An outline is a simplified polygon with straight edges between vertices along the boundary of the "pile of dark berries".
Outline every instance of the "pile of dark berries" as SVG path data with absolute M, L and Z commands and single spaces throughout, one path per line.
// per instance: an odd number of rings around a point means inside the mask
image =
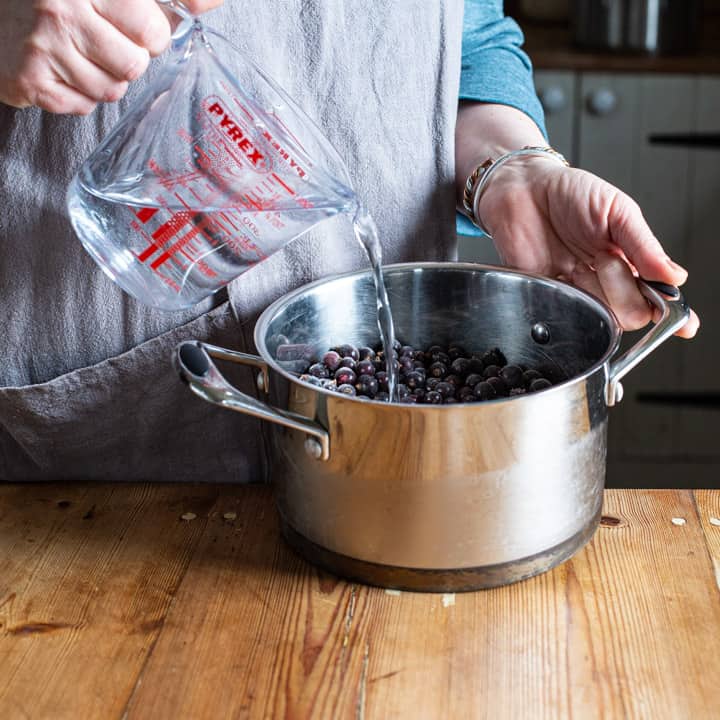
M 549 388 L 553 383 L 535 369 L 520 365 L 508 364 L 506 357 L 498 348 L 470 353 L 458 345 L 445 346 L 433 345 L 423 351 L 396 342 L 393 361 L 399 370 L 398 401 L 405 403 L 438 404 L 468 403 L 523 395 Z M 388 380 L 384 355 L 381 349 L 344 344 L 331 349 L 317 362 L 310 364 L 299 378 L 306 382 L 352 396 L 381 401 L 388 401 Z

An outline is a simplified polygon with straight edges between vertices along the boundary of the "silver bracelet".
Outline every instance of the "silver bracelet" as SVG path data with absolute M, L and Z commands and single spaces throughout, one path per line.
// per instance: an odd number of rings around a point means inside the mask
M 492 237 L 480 220 L 479 211 L 479 205 L 482 194 L 492 174 L 500 167 L 514 158 L 524 156 L 539 156 L 552 157 L 566 167 L 570 165 L 562 154 L 548 146 L 526 146 L 521 149 L 508 152 L 494 160 L 488 159 L 476 167 L 466 181 L 463 196 L 463 206 L 470 220 L 488 237 Z

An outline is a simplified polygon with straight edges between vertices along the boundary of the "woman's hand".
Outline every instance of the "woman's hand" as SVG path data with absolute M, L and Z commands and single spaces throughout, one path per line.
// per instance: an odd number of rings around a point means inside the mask
M 99 102 L 118 101 L 125 93 L 129 83 L 143 74 L 151 57 L 160 54 L 169 44 L 171 33 L 170 21 L 155 0 L 3 0 L 0 4 L 0 101 L 19 108 L 35 105 L 54 113 L 89 114 Z M 194 15 L 222 4 L 222 0 L 189 0 L 185 4 Z
M 653 318 L 653 310 L 637 288 L 636 276 L 673 285 L 683 285 L 688 273 L 668 257 L 648 226 L 638 205 L 628 196 L 610 184 L 586 171 L 564 167 L 553 159 L 533 156 L 514 159 L 498 169 L 489 179 L 480 201 L 479 210 L 481 220 L 492 236 L 497 250 L 503 262 L 510 266 L 566 280 L 602 299 L 612 308 L 623 328 L 630 330 L 641 328 Z M 689 321 L 677 334 L 687 338 L 694 336 L 699 326 L 698 316 L 693 312 Z
M 566 280 L 593 294 L 610 306 L 624 329 L 638 329 L 654 318 L 654 312 L 638 288 L 636 276 L 680 286 L 687 279 L 687 272 L 669 259 L 647 224 L 637 204 L 618 189 L 588 172 L 566 167 L 548 156 L 515 157 L 494 171 L 488 180 L 479 204 L 480 220 L 492 236 L 502 261 L 512 267 Z M 455 134 L 457 198 L 461 205 L 466 178 L 480 162 L 526 146 L 543 146 L 547 142 L 530 116 L 512 107 L 489 103 L 460 103 Z M 697 332 L 699 321 L 694 311 L 688 322 L 677 334 L 689 338 Z

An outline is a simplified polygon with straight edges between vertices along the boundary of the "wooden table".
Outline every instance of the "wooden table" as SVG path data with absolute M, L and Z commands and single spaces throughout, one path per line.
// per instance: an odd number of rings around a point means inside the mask
M 720 491 L 607 491 L 604 521 L 592 542 L 567 563 L 546 574 L 509 587 L 456 595 L 398 593 L 347 583 L 315 570 L 288 550 L 279 537 L 271 493 L 263 486 L 75 485 L 0 485 L 0 718 L 383 718 L 670 718 L 720 718 Z

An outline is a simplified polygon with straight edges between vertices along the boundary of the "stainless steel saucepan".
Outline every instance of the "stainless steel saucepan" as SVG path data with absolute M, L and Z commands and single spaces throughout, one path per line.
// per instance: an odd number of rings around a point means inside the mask
M 599 522 L 605 474 L 608 408 L 621 399 L 620 378 L 688 320 L 688 308 L 677 288 L 641 282 L 642 291 L 663 316 L 628 352 L 616 358 L 621 332 L 614 315 L 599 301 L 572 286 L 535 275 L 475 264 L 422 263 L 389 266 L 384 271 L 398 339 L 415 347 L 455 343 L 474 351 L 499 346 L 512 363 L 541 366 L 560 383 L 538 393 L 486 402 L 443 406 L 392 404 L 349 397 L 299 381 L 297 374 L 316 356 L 338 343 L 378 344 L 374 286 L 369 272 L 358 272 L 316 282 L 285 295 L 265 310 L 254 328 L 259 357 L 194 342 L 183 343 L 176 349 L 175 364 L 195 394 L 217 405 L 267 420 L 272 434 L 274 484 L 284 537 L 305 557 L 337 574 L 372 584 L 412 590 L 455 591 L 502 585 L 540 573 L 567 559 L 591 537 Z M 259 370 L 260 400 L 239 392 L 225 381 L 211 358 L 247 364 Z

